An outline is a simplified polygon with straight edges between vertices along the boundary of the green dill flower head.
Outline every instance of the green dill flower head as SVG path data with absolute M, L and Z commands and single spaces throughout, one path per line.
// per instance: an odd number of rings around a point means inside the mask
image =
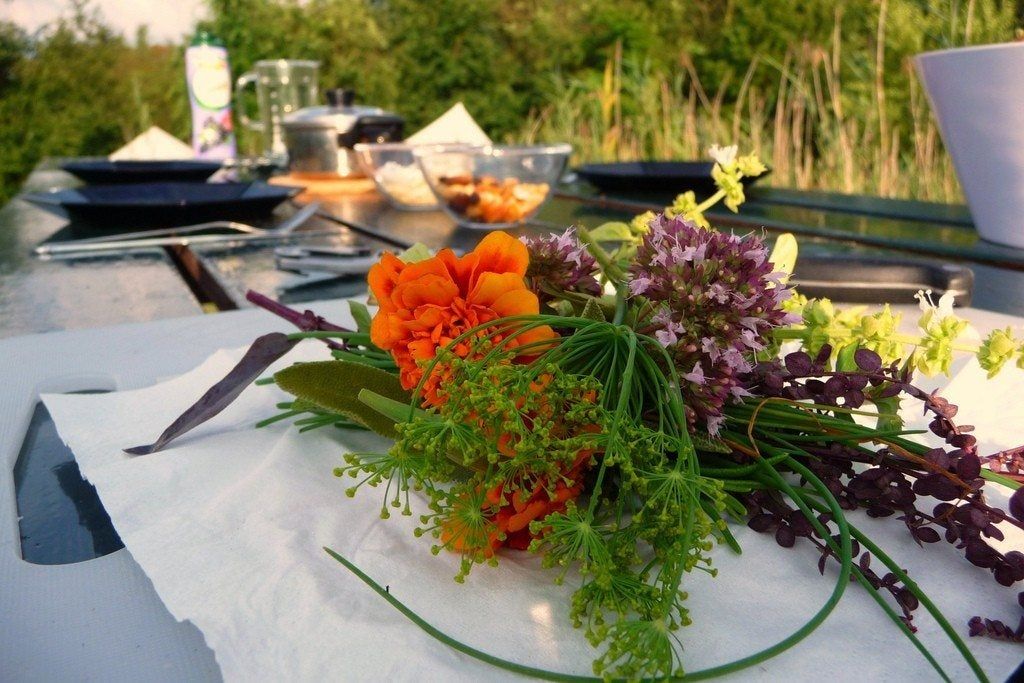
M 461 555 L 460 570 L 454 579 L 458 582 L 463 582 L 473 566 L 491 560 L 495 549 L 505 540 L 505 533 L 494 520 L 500 504 L 480 486 L 453 487 L 453 489 L 435 498 L 434 507 L 437 511 L 421 517 L 421 526 L 416 529 L 416 536 L 429 534 L 439 541 L 431 549 L 435 555 L 444 549 Z
M 648 679 L 665 679 L 682 676 L 682 668 L 679 656 L 681 645 L 665 618 L 650 619 L 620 619 L 608 631 L 606 651 L 594 662 L 594 672 L 606 680 L 619 679 L 633 680 Z

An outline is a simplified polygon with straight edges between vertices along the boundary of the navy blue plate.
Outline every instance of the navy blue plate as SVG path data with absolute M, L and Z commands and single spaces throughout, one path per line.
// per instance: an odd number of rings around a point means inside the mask
M 23 195 L 24 199 L 49 209 L 62 210 L 73 223 L 109 228 L 127 226 L 137 229 L 148 227 L 177 226 L 216 220 L 243 220 L 261 217 L 270 213 L 281 203 L 299 193 L 301 188 L 272 185 L 261 183 L 196 183 L 167 182 L 117 185 L 102 185 Z
M 633 162 L 599 163 L 583 165 L 575 170 L 578 175 L 602 191 L 607 192 L 632 193 L 649 193 L 666 191 L 676 193 L 692 190 L 698 195 L 712 195 L 716 190 L 711 174 L 713 162 L 649 161 Z M 758 178 L 743 178 L 743 184 L 748 187 Z
M 197 160 L 137 161 L 77 160 L 63 163 L 60 168 L 89 184 L 114 184 L 179 181 L 188 182 L 204 182 L 222 166 L 221 162 Z

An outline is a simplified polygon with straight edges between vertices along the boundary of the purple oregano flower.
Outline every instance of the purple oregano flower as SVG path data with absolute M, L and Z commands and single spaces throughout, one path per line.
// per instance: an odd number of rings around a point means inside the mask
M 779 307 L 792 293 L 782 282 L 782 274 L 774 272 L 767 248 L 756 236 L 743 237 L 702 229 L 680 217 L 671 218 L 659 215 L 652 220 L 630 271 L 629 292 L 633 297 L 642 296 L 656 306 L 644 331 L 654 336 L 667 348 L 679 369 L 689 420 L 704 424 L 711 433 L 717 433 L 723 419 L 722 408 L 727 400 L 748 396 L 741 377 L 750 371 L 753 354 L 771 346 L 770 329 L 797 321 Z
M 598 270 L 596 262 L 576 235 L 575 229 L 571 227 L 560 235 L 552 234 L 542 237 L 527 237 L 521 238 L 529 250 L 530 260 L 525 279 L 528 287 L 537 295 L 541 303 L 549 303 L 554 297 L 553 292 L 571 292 L 595 296 L 599 296 L 602 290 L 597 278 Z

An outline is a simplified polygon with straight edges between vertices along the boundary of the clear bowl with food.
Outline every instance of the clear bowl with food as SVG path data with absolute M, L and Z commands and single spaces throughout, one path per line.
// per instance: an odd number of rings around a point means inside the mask
M 393 207 L 400 210 L 438 210 L 439 201 L 429 186 L 412 152 L 417 146 L 401 142 L 387 142 L 385 143 L 358 143 L 353 147 L 366 175 L 372 178 L 377 188 Z M 445 149 L 448 145 L 436 145 L 439 149 Z
M 454 148 L 418 148 L 413 152 L 428 183 L 440 202 L 443 209 L 462 225 L 479 229 L 494 229 L 511 227 L 530 219 L 549 198 L 565 167 L 572 148 L 567 144 L 521 146 L 489 146 Z

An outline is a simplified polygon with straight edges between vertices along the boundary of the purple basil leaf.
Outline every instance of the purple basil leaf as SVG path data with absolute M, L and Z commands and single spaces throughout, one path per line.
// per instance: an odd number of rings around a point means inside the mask
M 1024 488 L 1018 488 L 1009 499 L 1009 512 L 1018 520 L 1024 522 Z
M 914 492 L 920 495 L 929 495 L 942 501 L 948 501 L 957 499 L 960 494 L 960 488 L 954 483 L 941 474 L 934 473 L 917 480 L 914 486 Z
M 857 366 L 863 370 L 869 372 L 877 372 L 881 367 L 881 360 L 878 354 L 868 349 L 861 348 L 856 351 L 854 355 L 854 359 Z
M 998 557 L 996 551 L 978 537 L 967 541 L 965 553 L 966 559 L 976 566 L 984 568 L 990 568 L 995 566 Z
M 777 527 L 775 537 L 777 542 L 780 546 L 788 548 L 793 546 L 795 543 L 796 535 L 791 527 L 787 523 L 782 523 Z
M 1004 560 L 1017 571 L 1023 575 L 1024 575 L 1024 554 L 1019 551 L 1010 551 L 1004 554 Z M 1024 591 L 1022 591 L 1020 595 L 1021 599 L 1024 600 Z M 1022 603 L 1021 607 L 1024 607 L 1024 603 Z
M 785 356 L 784 361 L 787 370 L 793 375 L 805 375 L 811 373 L 812 364 L 810 356 L 806 353 L 801 351 L 796 351 Z
M 918 598 L 907 588 L 903 588 L 897 591 L 896 596 L 897 601 L 900 605 L 902 607 L 908 611 L 913 611 L 918 608 L 919 604 Z
M 748 522 L 748 527 L 757 532 L 763 532 L 768 530 L 775 524 L 775 520 L 772 515 L 763 513 L 753 516 Z
M 994 577 L 997 583 L 1003 586 L 1008 587 L 1012 586 L 1017 581 L 1012 567 L 1004 564 L 996 567 L 994 571 Z
M 163 449 L 168 443 L 217 415 L 229 405 L 254 381 L 271 365 L 294 347 L 301 340 L 291 340 L 284 333 L 270 333 L 256 339 L 236 366 L 221 380 L 212 387 L 165 430 L 153 444 L 124 449 L 129 455 L 146 455 Z
M 980 529 L 984 529 L 990 524 L 988 516 L 985 512 L 974 507 L 966 507 L 969 511 L 969 520 L 971 525 Z
M 858 564 L 861 570 L 866 572 L 870 567 L 870 554 L 866 552 L 861 555 L 859 559 Z

